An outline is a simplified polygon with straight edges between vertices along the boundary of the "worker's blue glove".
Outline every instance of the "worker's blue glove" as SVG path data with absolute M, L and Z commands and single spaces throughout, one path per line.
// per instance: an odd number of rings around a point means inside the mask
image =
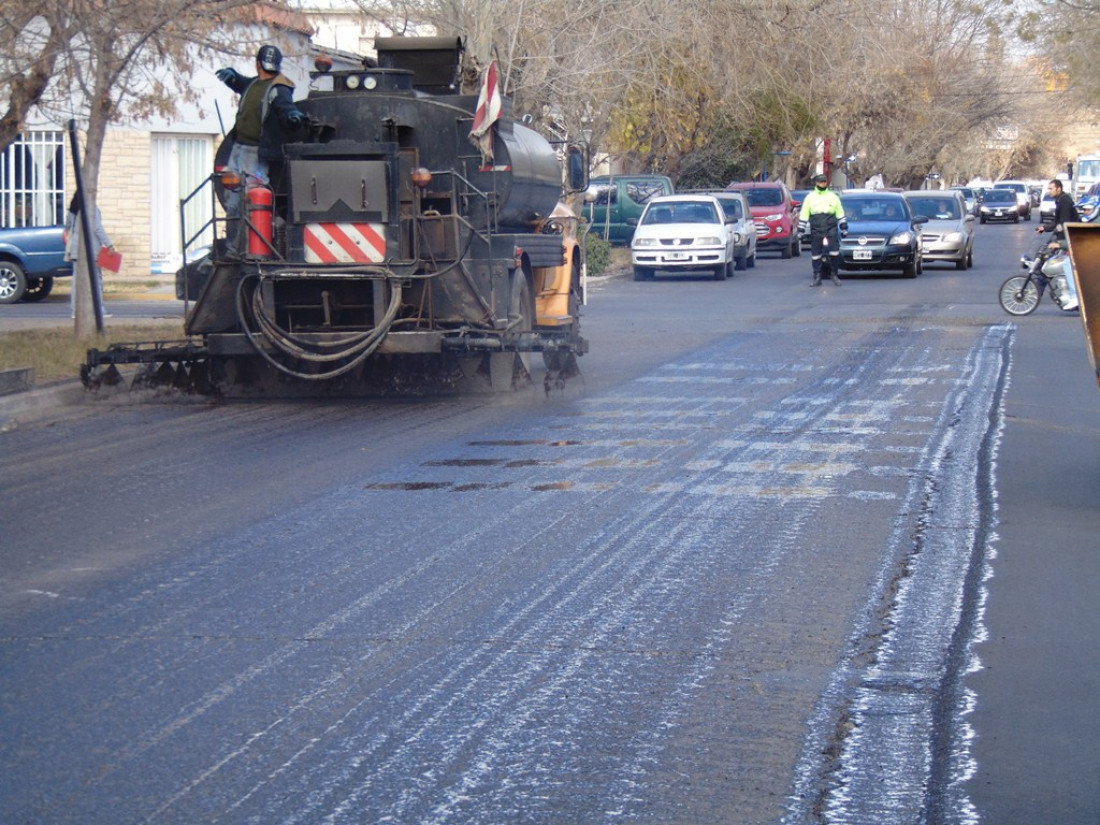
M 222 82 L 227 84 L 235 80 L 238 76 L 238 72 L 232 68 L 222 68 L 216 72 L 216 77 Z

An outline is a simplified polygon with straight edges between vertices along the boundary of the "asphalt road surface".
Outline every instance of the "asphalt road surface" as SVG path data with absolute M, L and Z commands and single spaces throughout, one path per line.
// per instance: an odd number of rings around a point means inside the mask
M 1096 494 L 1100 473 L 1099 397 L 1078 319 L 1045 301 L 1031 318 L 1009 319 L 995 301 L 1033 227 L 980 226 L 975 269 L 928 268 L 918 280 L 866 277 L 809 290 L 809 259 L 766 258 L 728 282 L 691 278 L 595 285 L 583 324 L 592 344 L 579 378 L 547 395 L 540 383 L 513 395 L 342 402 L 207 402 L 171 396 L 95 399 L 0 432 L 0 620 L 0 791 L 6 823 L 976 823 L 1100 821 Z

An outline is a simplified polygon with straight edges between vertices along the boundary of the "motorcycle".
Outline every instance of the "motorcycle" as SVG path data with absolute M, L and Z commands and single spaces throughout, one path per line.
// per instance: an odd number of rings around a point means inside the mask
M 1011 315 L 1022 316 L 1032 313 L 1037 307 L 1044 291 L 1049 287 L 1050 296 L 1059 308 L 1067 312 L 1077 311 L 1078 307 L 1076 296 L 1071 291 L 1068 282 L 1070 264 L 1068 255 L 1065 251 L 1048 248 L 1045 244 L 1031 256 L 1023 255 L 1020 262 L 1028 274 L 1009 277 L 1000 287 L 999 300 L 1003 309 Z

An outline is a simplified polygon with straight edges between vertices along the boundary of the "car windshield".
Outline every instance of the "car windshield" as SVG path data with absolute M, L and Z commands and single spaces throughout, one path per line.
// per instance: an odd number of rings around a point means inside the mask
M 846 216 L 851 220 L 902 220 L 908 218 L 907 211 L 903 202 L 895 199 L 875 198 L 860 198 L 843 201 Z
M 957 200 L 952 199 L 926 198 L 913 198 L 910 205 L 915 217 L 926 219 L 937 219 L 944 220 L 961 218 L 961 214 Z
M 984 197 L 985 203 L 1015 203 L 1016 199 L 1014 191 L 1005 189 L 986 190 Z
M 783 202 L 783 198 L 782 191 L 777 188 L 766 187 L 768 188 L 752 188 L 743 190 L 746 196 L 750 206 L 780 206 Z
M 719 223 L 718 217 L 713 203 L 702 201 L 697 202 L 688 201 L 684 202 L 660 203 L 651 203 L 642 221 L 642 225 L 648 225 L 678 223 Z
M 720 198 L 719 200 L 727 218 L 731 220 L 736 220 L 742 218 L 742 210 L 741 203 L 738 199 L 724 198 Z

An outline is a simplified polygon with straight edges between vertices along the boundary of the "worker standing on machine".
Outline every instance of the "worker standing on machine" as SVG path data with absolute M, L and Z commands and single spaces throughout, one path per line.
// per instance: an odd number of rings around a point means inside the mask
M 234 127 L 230 134 L 234 141 L 227 163 L 227 171 L 238 174 L 243 189 L 258 185 L 268 186 L 273 180 L 277 185 L 282 174 L 284 145 L 306 121 L 306 117 L 293 103 L 294 82 L 281 73 L 282 53 L 274 45 L 263 45 L 256 54 L 256 76 L 244 76 L 231 67 L 217 70 L 216 77 L 241 96 Z M 240 222 L 243 192 L 239 189 L 226 191 L 227 235 L 227 251 L 231 257 L 239 256 L 242 248 Z

